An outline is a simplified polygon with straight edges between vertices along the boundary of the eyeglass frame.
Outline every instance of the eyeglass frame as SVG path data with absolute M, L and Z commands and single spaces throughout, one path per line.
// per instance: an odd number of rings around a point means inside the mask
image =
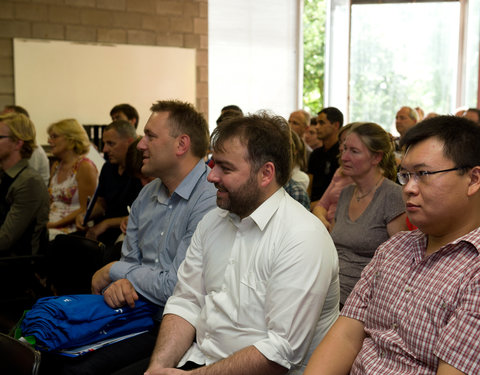
M 8 135 L 0 135 L 0 139 L 7 138 L 12 138 L 12 136 Z
M 423 170 L 412 172 L 408 172 L 406 171 L 397 173 L 397 178 L 399 182 L 402 186 L 404 186 L 409 182 L 412 175 L 415 182 L 417 183 L 422 180 L 420 178 L 439 173 L 452 171 L 469 169 L 471 167 L 465 166 L 461 167 L 456 167 L 442 170 L 434 171 L 423 171 Z

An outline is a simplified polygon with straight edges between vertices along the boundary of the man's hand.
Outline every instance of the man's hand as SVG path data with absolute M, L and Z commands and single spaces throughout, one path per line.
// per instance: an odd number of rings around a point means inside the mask
M 85 235 L 85 237 L 93 240 L 97 240 L 98 236 L 99 236 L 105 232 L 108 228 L 108 227 L 105 222 L 105 220 L 88 229 Z
M 102 294 L 103 289 L 108 286 L 111 282 L 112 281 L 109 274 L 110 270 L 110 269 L 115 262 L 111 262 L 103 267 L 97 271 L 95 273 L 92 278 L 92 293 L 98 295 Z
M 128 223 L 128 217 L 130 216 L 125 216 L 122 220 L 120 224 L 120 228 L 123 233 L 126 234 L 127 227 Z
M 115 308 L 121 307 L 127 304 L 129 306 L 134 309 L 135 305 L 135 301 L 139 298 L 132 284 L 126 279 L 120 279 L 111 284 L 104 292 L 104 300 L 110 307 Z

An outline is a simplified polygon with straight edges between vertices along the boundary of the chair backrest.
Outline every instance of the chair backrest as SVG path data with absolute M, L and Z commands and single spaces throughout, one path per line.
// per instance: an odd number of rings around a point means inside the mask
M 40 362 L 40 353 L 29 345 L 4 334 L 0 332 L 0 374 L 5 375 L 34 375 L 38 374 Z

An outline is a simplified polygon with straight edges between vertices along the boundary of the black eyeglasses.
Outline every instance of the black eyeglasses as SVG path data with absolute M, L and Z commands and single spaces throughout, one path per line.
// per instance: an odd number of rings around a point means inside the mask
M 420 182 L 425 183 L 428 178 L 429 175 L 440 173 L 453 171 L 460 170 L 468 168 L 469 167 L 457 167 L 453 168 L 436 171 L 424 171 L 408 172 L 404 171 L 400 172 L 397 173 L 398 180 L 401 185 L 406 185 L 412 176 L 413 176 L 413 178 L 416 183 Z
M 11 136 L 5 135 L 0 135 L 0 139 L 7 138 L 11 138 Z

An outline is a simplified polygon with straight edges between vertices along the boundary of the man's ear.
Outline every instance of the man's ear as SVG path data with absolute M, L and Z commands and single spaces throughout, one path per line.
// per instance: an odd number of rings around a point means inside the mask
M 472 196 L 478 192 L 480 188 L 480 166 L 474 166 L 468 173 L 470 178 L 470 182 L 468 186 L 467 194 L 469 197 Z
M 20 151 L 22 148 L 24 144 L 24 141 L 19 139 L 18 138 L 15 142 L 15 150 Z
M 266 162 L 260 169 L 258 173 L 259 177 L 259 182 L 260 186 L 265 187 L 269 185 L 274 179 L 275 181 L 275 167 L 273 163 L 274 162 Z
M 176 155 L 179 156 L 186 154 L 189 150 L 191 145 L 191 141 L 189 136 L 186 134 L 181 134 L 181 135 L 177 137 L 177 146 Z

